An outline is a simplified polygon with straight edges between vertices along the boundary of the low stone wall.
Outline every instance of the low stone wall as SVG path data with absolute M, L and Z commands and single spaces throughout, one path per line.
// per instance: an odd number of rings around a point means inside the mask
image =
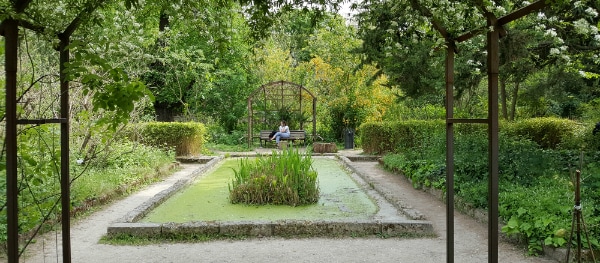
M 337 151 L 337 147 L 335 143 L 313 143 L 313 152 L 316 153 L 336 153 Z
M 192 234 L 203 235 L 238 236 L 283 236 L 287 237 L 294 236 L 350 236 L 383 235 L 392 237 L 405 236 L 433 236 L 433 226 L 428 222 L 415 220 L 383 221 L 372 221 L 368 220 L 347 222 L 333 221 L 326 221 L 285 220 L 281 221 L 243 221 L 221 222 L 200 222 L 178 223 L 114 223 L 107 228 L 107 235 L 114 235 L 125 234 L 138 237 L 180 235 Z

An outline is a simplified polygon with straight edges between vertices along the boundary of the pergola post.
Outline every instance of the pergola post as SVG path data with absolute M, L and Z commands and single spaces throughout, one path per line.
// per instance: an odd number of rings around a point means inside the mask
M 71 263 L 70 220 L 70 169 L 69 162 L 70 158 L 69 154 L 70 150 L 69 143 L 69 139 L 70 135 L 69 130 L 69 82 L 65 72 L 66 66 L 70 59 L 70 53 L 68 48 L 70 36 L 65 37 L 61 38 L 60 47 L 60 66 L 60 115 L 61 121 L 60 126 L 61 134 L 60 138 L 61 144 L 61 169 L 60 173 L 61 197 L 61 215 L 62 235 L 63 263 Z
M 452 121 L 453 117 L 454 94 L 453 90 L 454 84 L 454 56 L 455 50 L 449 42 L 448 44 L 445 65 L 446 70 L 445 74 L 446 84 L 446 151 L 446 203 L 446 219 L 447 241 L 446 252 L 447 262 L 453 262 L 454 258 L 454 126 Z
M 5 114 L 6 124 L 5 136 L 6 152 L 6 172 L 7 216 L 7 255 L 9 263 L 18 263 L 19 259 L 18 209 L 18 174 L 17 170 L 18 166 L 17 159 L 17 91 L 18 43 L 18 21 L 11 19 L 3 21 L 3 34 L 5 38 L 5 104 L 6 110 Z
M 498 188 L 498 162 L 499 150 L 498 133 L 499 129 L 498 110 L 498 86 L 499 64 L 499 32 L 496 19 L 488 17 L 488 28 L 494 29 L 487 32 L 487 47 L 488 55 L 487 59 L 488 81 L 488 133 L 489 143 L 488 147 L 489 157 L 488 200 L 488 262 L 498 262 L 498 196 L 499 192 Z

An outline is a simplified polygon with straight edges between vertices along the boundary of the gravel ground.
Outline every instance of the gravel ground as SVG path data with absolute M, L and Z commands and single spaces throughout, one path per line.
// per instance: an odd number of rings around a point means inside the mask
M 117 246 L 98 244 L 98 240 L 105 234 L 108 225 L 125 215 L 150 197 L 166 188 L 180 177 L 196 169 L 199 165 L 182 165 L 183 169 L 162 182 L 157 183 L 122 200 L 117 201 L 81 220 L 75 220 L 71 230 L 72 262 L 106 263 L 147 262 L 271 262 L 416 262 L 421 263 L 446 261 L 446 247 L 445 204 L 429 194 L 415 189 L 403 178 L 391 174 L 381 169 L 376 162 L 356 162 L 352 164 L 356 170 L 370 175 L 405 204 L 418 210 L 432 223 L 438 238 L 312 238 L 290 239 L 274 237 L 239 240 L 227 240 L 182 244 L 161 244 L 141 246 Z M 487 262 L 487 226 L 457 212 L 454 216 L 455 220 L 455 241 L 454 262 Z M 59 232 L 41 237 L 29 249 L 27 256 L 22 258 L 20 262 L 62 262 Z M 551 259 L 525 256 L 525 250 L 501 242 L 499 249 L 499 262 L 557 262 Z M 350 151 L 340 154 L 357 154 Z

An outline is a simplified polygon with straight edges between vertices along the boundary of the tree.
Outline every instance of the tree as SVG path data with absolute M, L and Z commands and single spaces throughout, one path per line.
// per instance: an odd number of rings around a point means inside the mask
M 357 6 L 361 11 L 358 16 L 359 34 L 364 41 L 362 51 L 365 55 L 365 62 L 376 62 L 379 68 L 390 77 L 390 84 L 400 86 L 407 96 L 416 97 L 424 97 L 432 93 L 441 94 L 442 81 L 441 71 L 432 69 L 442 64 L 441 56 L 435 51 L 446 45 L 446 39 L 456 38 L 472 30 L 485 31 L 485 13 L 489 12 L 498 17 L 525 6 L 528 2 L 510 1 L 432 1 L 407 0 L 390 2 L 382 1 L 363 1 Z M 539 13 L 504 26 L 508 33 L 502 43 L 503 72 L 501 76 L 503 115 L 508 118 L 515 115 L 519 94 L 523 84 L 532 74 L 558 62 L 567 66 L 562 70 L 573 71 L 582 71 L 584 76 L 596 78 L 597 65 L 593 53 L 597 53 L 598 1 L 553 1 Z M 476 82 L 482 80 L 480 76 L 483 42 L 479 37 L 457 45 L 458 59 L 473 65 L 464 67 L 457 66 L 455 74 L 458 78 L 455 84 L 456 98 L 459 105 L 462 94 L 471 94 Z M 512 92 L 507 91 L 509 82 L 513 84 Z M 407 75 L 406 72 L 416 72 L 420 74 Z

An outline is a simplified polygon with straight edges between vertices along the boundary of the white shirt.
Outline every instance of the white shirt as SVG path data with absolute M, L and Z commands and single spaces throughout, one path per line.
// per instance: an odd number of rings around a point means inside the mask
M 286 133 L 290 134 L 288 133 L 290 133 L 289 128 L 288 126 L 279 126 L 279 132 Z

